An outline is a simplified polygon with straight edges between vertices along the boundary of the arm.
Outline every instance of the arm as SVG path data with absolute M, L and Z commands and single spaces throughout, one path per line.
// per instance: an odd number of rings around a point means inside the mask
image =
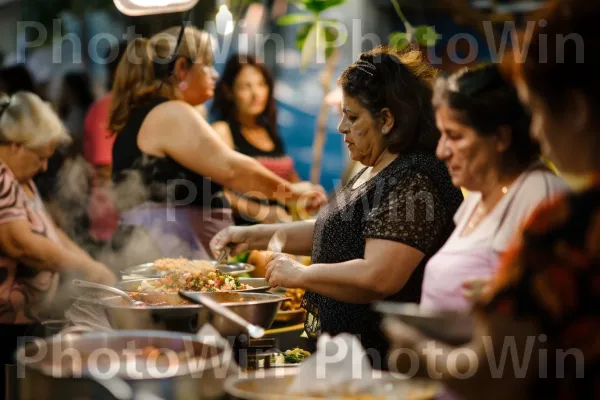
M 273 259 L 267 267 L 267 277 L 270 283 L 288 287 L 302 288 L 340 301 L 351 303 L 364 304 L 383 299 L 401 290 L 424 256 L 423 252 L 404 244 L 387 240 L 373 239 L 368 239 L 366 243 L 365 258 L 334 264 L 314 264 L 307 268 L 298 265 L 298 275 L 286 273 L 284 269 L 292 267 L 283 265 L 290 262 L 286 257 Z
M 139 148 L 146 153 L 158 156 L 169 156 L 183 166 L 228 188 L 245 193 L 257 192 L 266 196 L 287 203 L 300 197 L 299 193 L 295 191 L 290 183 L 280 178 L 253 159 L 229 148 L 207 122 L 188 104 L 177 101 L 169 101 L 156 107 L 149 113 L 141 127 L 138 142 Z
M 212 126 L 215 131 L 222 139 L 226 143 L 229 148 L 233 149 L 235 148 L 230 128 L 227 122 L 223 121 L 217 121 L 212 124 Z
M 83 250 L 71 251 L 58 245 L 42 235 L 32 232 L 27 221 L 19 220 L 0 224 L 0 249 L 9 257 L 37 269 L 46 269 L 61 273 L 70 272 L 82 273 L 89 279 L 103 283 L 112 284 L 115 280 L 105 266 L 91 259 Z
M 257 202 L 247 198 L 243 198 L 231 191 L 226 191 L 226 195 L 232 209 L 236 210 L 241 215 L 252 219 L 261 223 L 272 224 L 270 223 L 288 222 L 292 222 L 292 218 L 286 211 L 284 208 L 276 205 L 268 205 Z
M 87 259 L 93 260 L 89 255 L 89 254 L 82 249 L 74 242 L 73 242 L 63 230 L 55 226 L 55 230 L 61 242 L 65 249 L 72 252 L 77 254 L 82 257 L 89 258 Z
M 225 245 L 234 245 L 233 255 L 239 254 L 249 250 L 266 250 L 271 237 L 279 230 L 283 230 L 286 236 L 286 243 L 283 251 L 287 253 L 299 255 L 310 255 L 312 250 L 312 243 L 315 220 L 310 220 L 281 224 L 266 224 L 247 227 L 230 227 L 223 230 L 216 235 L 211 241 L 210 245 L 212 253 L 217 257 L 220 253 Z

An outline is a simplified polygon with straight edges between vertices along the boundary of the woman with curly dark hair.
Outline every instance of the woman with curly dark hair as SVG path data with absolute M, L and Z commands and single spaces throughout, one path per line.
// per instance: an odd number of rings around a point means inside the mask
M 416 303 L 420 298 L 424 267 L 430 256 L 437 252 L 454 228 L 452 218 L 463 199 L 461 191 L 453 186 L 446 167 L 435 155 L 435 148 L 439 137 L 431 104 L 433 70 L 422 61 L 418 53 L 397 54 L 388 48 L 380 47 L 360 55 L 355 63 L 345 69 L 338 81 L 343 91 L 342 105 L 343 115 L 338 127 L 339 132 L 344 135 L 352 159 L 367 166 L 342 189 L 319 215 L 316 221 L 228 228 L 217 235 L 211 243 L 213 252 L 219 253 L 224 245 L 233 244 L 236 252 L 252 249 L 264 249 L 275 232 L 281 229 L 287 236 L 286 253 L 312 255 L 312 264 L 308 269 L 283 254 L 273 254 L 267 267 L 266 277 L 271 285 L 306 289 L 303 305 L 309 313 L 305 326 L 308 333 L 315 338 L 319 333 L 336 334 L 346 332 L 358 335 L 375 367 L 382 368 L 387 348 L 386 341 L 379 329 L 379 317 L 371 308 L 371 302 L 386 299 Z

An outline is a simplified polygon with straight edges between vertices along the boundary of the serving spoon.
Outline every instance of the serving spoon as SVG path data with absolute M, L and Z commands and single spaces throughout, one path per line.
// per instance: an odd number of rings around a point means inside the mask
M 135 300 L 126 292 L 122 290 L 110 286 L 88 281 L 78 279 L 74 279 L 72 282 L 74 286 L 78 287 L 96 289 L 102 290 L 116 294 L 125 299 L 133 306 L 143 306 L 147 305 L 144 302 Z

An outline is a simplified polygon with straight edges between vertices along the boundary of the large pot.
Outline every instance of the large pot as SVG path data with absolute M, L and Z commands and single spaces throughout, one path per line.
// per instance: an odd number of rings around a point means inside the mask
M 165 400 L 220 399 L 224 394 L 223 383 L 228 373 L 230 354 L 221 348 L 198 339 L 191 335 L 154 331 L 122 331 L 110 332 L 58 335 L 44 340 L 40 339 L 20 347 L 17 352 L 19 400 L 90 399 L 144 398 L 143 393 L 151 393 Z M 178 362 L 152 364 L 149 358 L 132 358 L 133 351 L 142 351 L 147 346 L 170 350 L 174 358 L 174 352 L 186 352 L 186 356 Z M 133 390 L 132 396 L 125 389 Z
M 433 400 L 439 395 L 441 387 L 438 383 L 432 381 L 416 379 L 400 378 L 386 372 L 379 371 L 380 375 L 374 375 L 375 382 L 371 393 L 352 395 L 329 395 L 325 394 L 311 395 L 289 394 L 288 389 L 298 374 L 299 368 L 261 370 L 241 376 L 231 375 L 225 382 L 225 390 L 230 397 L 235 400 L 316 400 L 326 398 L 341 398 L 349 400 L 379 399 L 394 400 Z
M 223 316 L 214 314 L 204 307 L 199 305 L 153 306 L 140 307 L 125 305 L 120 298 L 112 298 L 102 301 L 110 326 L 114 329 L 164 330 L 191 333 L 197 332 L 205 323 L 209 323 L 224 337 L 236 336 L 244 332 L 244 329 Z M 204 293 L 203 296 L 209 296 L 253 324 L 268 329 L 273 322 L 281 304 L 285 298 L 277 295 L 261 293 L 216 292 L 214 293 Z M 175 292 L 164 296 L 178 296 Z

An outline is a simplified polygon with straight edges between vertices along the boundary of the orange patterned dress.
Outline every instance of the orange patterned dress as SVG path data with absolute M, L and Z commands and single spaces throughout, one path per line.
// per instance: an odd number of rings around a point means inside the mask
M 34 314 L 37 307 L 48 301 L 56 287 L 58 280 L 58 274 L 52 272 L 32 268 L 8 257 L 0 247 L 0 324 L 27 324 L 33 322 L 37 319 Z M 33 181 L 27 183 L 36 196 L 33 200 L 29 200 L 11 170 L 4 164 L 0 162 L 0 225 L 15 221 L 27 221 L 32 232 L 45 236 L 56 243 L 60 243 L 58 236 L 45 210 Z
M 513 318 L 532 317 L 536 319 L 551 346 L 548 352 L 548 378 L 539 378 L 532 399 L 600 399 L 600 181 L 584 192 L 566 195 L 540 206 L 525 225 L 521 236 L 513 248 L 505 254 L 498 275 L 493 284 L 491 300 L 485 305 L 486 312 L 504 314 Z M 569 355 L 562 357 L 565 351 Z

